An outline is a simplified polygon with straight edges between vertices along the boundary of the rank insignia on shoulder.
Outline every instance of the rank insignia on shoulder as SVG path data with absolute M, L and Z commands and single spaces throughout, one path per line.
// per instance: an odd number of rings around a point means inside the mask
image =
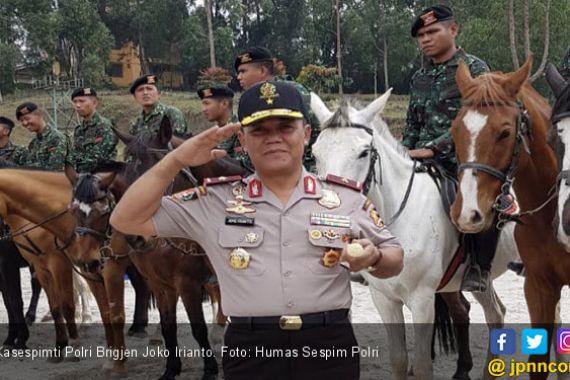
M 352 189 L 361 192 L 363 187 L 362 183 L 352 180 L 349 179 L 345 177 L 341 177 L 329 174 L 325 177 L 325 181 L 329 183 L 331 183 Z
M 226 176 L 207 178 L 204 179 L 204 185 L 209 186 L 222 184 L 234 182 L 239 181 L 243 178 L 239 175 L 235 175 L 233 176 Z
M 207 191 L 205 187 L 204 186 L 200 186 L 196 188 L 192 188 L 173 194 L 171 197 L 180 202 L 185 202 L 199 198 L 200 196 L 204 196 L 207 195 Z
M 384 223 L 379 214 L 376 210 L 375 208 L 372 208 L 369 214 L 371 218 L 376 226 L 381 228 L 384 227 Z
M 316 194 L 316 181 L 312 176 L 308 175 L 304 177 L 304 190 L 306 194 L 312 194 L 312 195 Z

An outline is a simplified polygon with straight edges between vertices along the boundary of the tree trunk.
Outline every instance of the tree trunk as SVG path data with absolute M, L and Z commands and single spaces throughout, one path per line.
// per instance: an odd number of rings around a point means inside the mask
M 514 0 L 509 0 L 508 4 L 508 8 L 507 12 L 508 16 L 509 34 L 511 55 L 513 66 L 515 70 L 519 68 L 520 64 L 518 58 L 516 46 L 515 21 L 514 8 Z
M 544 27 L 544 48 L 541 62 L 539 67 L 535 73 L 530 77 L 529 81 L 532 82 L 539 78 L 545 68 L 548 58 L 549 53 L 550 35 L 550 20 L 551 0 L 546 0 L 545 10 Z
M 524 11 L 523 19 L 524 37 L 524 46 L 525 58 L 529 56 L 531 54 L 530 45 L 530 36 L 529 15 L 529 0 L 525 0 L 524 5 L 523 11 Z
M 204 0 L 204 5 L 206 14 L 208 30 L 209 51 L 210 59 L 210 67 L 216 67 L 215 52 L 214 35 L 213 31 L 212 14 L 211 0 Z
M 388 63 L 388 48 L 386 36 L 384 34 L 383 41 L 383 46 L 384 50 L 383 59 L 383 67 L 384 73 L 385 89 L 383 90 L 387 91 L 390 86 L 389 84 Z
M 341 78 L 339 86 L 339 94 L 343 95 L 343 87 L 342 64 L 342 56 L 341 37 L 340 33 L 341 29 L 340 21 L 341 23 L 340 12 L 340 0 L 333 0 L 335 1 L 334 5 L 336 13 L 336 44 L 337 66 L 337 70 L 340 77 Z

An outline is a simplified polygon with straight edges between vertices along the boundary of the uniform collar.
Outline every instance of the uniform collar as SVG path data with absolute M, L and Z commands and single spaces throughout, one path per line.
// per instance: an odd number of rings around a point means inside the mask
M 151 111 L 147 114 L 146 115 L 143 109 L 141 112 L 141 116 L 143 120 L 147 120 L 156 115 L 160 115 L 163 111 L 165 107 L 164 106 L 162 103 L 158 102 L 157 102 Z
M 97 124 L 100 120 L 100 116 L 96 110 L 95 112 L 91 118 L 89 119 L 83 119 L 81 125 L 84 126 L 91 126 Z
M 310 199 L 320 199 L 322 196 L 322 185 L 316 176 L 310 173 L 303 167 L 300 177 L 294 190 L 287 204 L 286 208 L 290 207 L 301 199 L 309 198 Z M 283 208 L 283 206 L 276 196 L 266 187 L 265 187 L 256 173 L 244 179 L 245 189 L 243 196 L 245 201 L 257 203 L 258 202 L 266 202 L 274 205 L 279 208 Z
M 454 54 L 448 61 L 441 63 L 436 64 L 430 59 L 428 60 L 427 65 L 428 68 L 433 68 L 441 66 L 458 66 L 459 62 L 460 59 L 465 57 L 465 51 L 460 47 L 459 46 Z
M 41 141 L 44 137 L 48 136 L 53 133 L 54 129 L 54 128 L 51 123 L 47 123 L 45 129 L 40 133 L 36 134 L 36 138 Z

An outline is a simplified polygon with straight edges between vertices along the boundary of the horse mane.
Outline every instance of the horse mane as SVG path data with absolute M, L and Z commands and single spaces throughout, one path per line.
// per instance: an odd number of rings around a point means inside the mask
M 474 78 L 473 79 L 476 86 L 471 87 L 468 94 L 463 94 L 463 103 L 472 103 L 478 105 L 484 105 L 488 106 L 500 102 L 511 105 L 515 104 L 512 97 L 503 89 L 500 83 L 505 80 L 506 75 L 501 72 L 493 72 L 481 75 Z
M 98 190 L 97 186 L 99 179 L 96 175 L 89 173 L 85 173 L 80 175 L 73 191 L 74 193 L 74 198 L 81 202 L 85 203 L 90 204 L 96 201 L 97 197 Z
M 341 104 L 330 119 L 325 124 L 321 126 L 321 130 L 329 128 L 333 129 L 340 128 L 351 128 L 354 124 L 350 119 L 348 115 L 348 111 L 351 106 L 356 109 L 359 110 L 363 108 L 359 102 L 343 98 Z M 379 133 L 393 150 L 405 158 L 410 159 L 407 148 L 402 145 L 394 136 L 389 129 L 387 123 L 377 116 L 372 120 L 373 126 L 365 125 L 369 128 Z

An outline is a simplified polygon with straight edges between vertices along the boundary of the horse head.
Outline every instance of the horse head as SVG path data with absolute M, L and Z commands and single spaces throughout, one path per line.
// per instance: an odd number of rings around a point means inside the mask
M 563 78 L 554 65 L 549 63 L 546 69 L 546 79 L 556 98 L 551 117 L 551 127 L 549 131 L 548 141 L 554 152 L 557 159 L 559 176 L 560 180 L 559 187 L 557 211 L 553 223 L 558 241 L 570 252 L 570 140 L 570 83 Z
M 320 98 L 315 94 L 311 93 L 311 108 L 320 121 L 321 131 L 318 139 L 313 145 L 312 150 L 316 160 L 318 173 L 345 176 L 362 183 L 370 182 L 374 173 L 375 162 L 378 158 L 373 136 L 375 131 L 380 133 L 379 129 L 387 129 L 385 122 L 377 116 L 384 108 L 391 93 L 391 88 L 388 91 L 363 109 L 358 110 L 345 100 L 335 112 L 331 112 Z
M 94 273 L 102 270 L 102 259 L 105 255 L 104 248 L 108 248 L 111 237 L 111 227 L 109 223 L 109 219 L 117 198 L 116 194 L 117 190 L 112 188 L 118 172 L 125 168 L 118 162 L 115 169 L 109 169 L 105 172 L 78 174 L 72 166 L 66 166 L 65 173 L 73 187 L 72 201 L 69 208 L 77 223 L 74 232 L 78 255 L 75 260 L 80 267 L 86 271 Z
M 460 231 L 471 233 L 476 233 L 491 228 L 501 214 L 496 213 L 499 196 L 512 197 L 512 187 L 515 176 L 524 170 L 530 159 L 529 145 L 541 127 L 538 117 L 531 117 L 538 114 L 537 110 L 544 101 L 527 83 L 532 64 L 531 55 L 521 68 L 514 72 L 506 74 L 498 73 L 488 73 L 473 79 L 465 62 L 460 62 L 456 75 L 456 80 L 463 100 L 463 104 L 452 124 L 451 130 L 459 163 L 459 187 L 456 199 L 451 208 L 451 218 Z

